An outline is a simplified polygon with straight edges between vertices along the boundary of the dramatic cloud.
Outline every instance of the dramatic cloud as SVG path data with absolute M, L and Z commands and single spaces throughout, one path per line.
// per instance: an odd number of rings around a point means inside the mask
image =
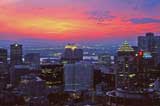
M 142 24 L 155 23 L 160 23 L 160 19 L 146 18 L 134 18 L 129 20 L 131 21 L 131 22 L 135 24 Z
M 89 15 L 89 19 L 93 19 L 98 21 L 101 22 L 105 21 L 106 20 L 114 19 L 116 17 L 109 14 L 111 13 L 108 11 L 91 11 L 86 13 Z
M 0 0 L 0 39 L 11 39 L 34 38 L 49 39 L 64 40 L 69 39 L 67 40 L 74 39 L 78 40 L 91 39 L 101 39 L 131 37 L 140 33 L 145 33 L 146 30 L 156 32 L 160 32 L 160 14 L 158 14 L 160 9 L 160 0 Z M 143 18 L 145 17 L 152 17 L 150 18 Z M 150 23 L 153 25 L 148 26 Z

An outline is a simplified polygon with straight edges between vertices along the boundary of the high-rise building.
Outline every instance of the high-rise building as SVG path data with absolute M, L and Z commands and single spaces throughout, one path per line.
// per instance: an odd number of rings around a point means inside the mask
M 153 56 L 155 61 L 155 65 L 160 64 L 160 60 L 159 62 L 160 58 L 160 36 L 155 36 L 154 33 L 146 33 L 146 36 L 139 36 L 138 39 L 138 46 L 139 50 L 142 50 L 146 52 L 151 52 L 152 56 Z
M 22 57 L 23 53 L 22 49 L 22 45 L 16 43 L 11 45 L 10 46 L 10 63 L 11 65 L 15 65 L 22 64 Z
M 64 72 L 63 65 L 61 64 L 52 64 L 50 65 L 41 65 L 41 75 L 40 75 L 43 80 L 45 80 L 46 86 L 51 87 L 60 86 L 64 85 Z
M 146 36 L 139 36 L 138 39 L 138 48 L 143 50 L 144 51 L 155 52 L 156 48 L 157 48 L 157 44 L 159 44 L 160 40 L 158 36 L 154 36 L 154 33 L 148 32 L 150 33 L 146 33 Z
M 153 100 L 153 84 L 155 80 L 158 76 L 157 77 L 159 71 L 153 69 L 153 67 L 150 67 L 150 64 L 152 64 L 151 60 L 152 56 L 151 56 L 150 52 L 145 51 L 145 52 L 141 50 L 136 53 L 133 50 L 133 48 L 127 44 L 129 46 L 124 46 L 124 43 L 118 50 L 118 54 L 116 64 L 115 62 L 116 78 L 116 90 L 111 91 L 107 92 L 108 99 L 109 103 L 107 104 L 111 104 L 114 103 L 118 105 L 133 106 L 153 106 L 151 101 Z M 148 47 L 151 51 L 153 48 L 152 44 L 150 43 Z M 135 53 L 133 56 L 132 52 Z M 147 35 L 151 37 L 153 36 L 149 35 Z
M 93 68 L 91 64 L 77 63 L 75 64 L 66 64 L 64 67 L 64 71 L 65 87 L 65 91 L 77 91 L 88 90 L 92 88 L 93 86 Z
M 83 60 L 83 50 L 79 48 L 77 48 L 76 50 L 75 48 L 74 54 L 74 58 L 77 60 Z
M 132 72 L 132 71 L 136 69 L 133 68 L 133 63 L 132 63 L 134 59 L 134 50 L 129 44 L 126 40 L 120 47 L 117 51 L 117 59 L 116 64 L 117 64 L 119 69 L 117 71 L 117 76 L 116 74 L 117 79 L 116 86 L 119 87 L 124 88 L 128 88 L 129 86 L 129 84 L 127 84 L 129 79 L 128 75 L 129 76 Z
M 83 60 L 83 50 L 81 48 L 77 48 L 79 47 L 73 44 L 69 44 L 65 46 L 65 50 L 63 55 L 62 60 L 69 62 L 73 62 Z
M 1 91 L 1 90 L 5 88 L 7 84 L 8 82 L 9 84 L 9 74 L 8 70 L 7 57 L 7 50 L 3 48 L 0 48 L 0 93 Z
M 0 48 L 0 62 L 6 64 L 7 64 L 7 50 L 2 48 Z

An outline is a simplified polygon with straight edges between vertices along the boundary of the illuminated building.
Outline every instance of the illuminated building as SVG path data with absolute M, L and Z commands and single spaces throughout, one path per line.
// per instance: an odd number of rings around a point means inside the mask
M 72 44 L 69 44 L 65 46 L 65 49 L 70 49 L 74 51 L 74 50 L 78 48 L 76 45 Z
M 69 62 L 74 62 L 78 61 L 83 60 L 83 50 L 77 47 L 77 46 L 73 44 L 69 44 L 65 46 L 65 50 L 63 55 L 62 60 Z
M 22 58 L 23 54 L 22 45 L 16 43 L 11 45 L 10 46 L 10 64 L 13 65 L 17 65 L 22 64 Z
M 64 76 L 63 78 L 64 74 L 63 65 L 59 64 L 56 65 L 56 64 L 52 65 L 41 65 L 41 77 L 45 82 L 48 87 L 62 86 L 64 83 Z
M 7 64 L 7 50 L 2 48 L 0 48 L 0 62 L 6 64 Z
M 124 41 L 122 45 L 121 45 L 119 49 L 118 47 L 117 53 L 118 51 L 118 56 L 123 55 L 130 55 L 134 53 L 134 49 L 131 47 L 127 41 Z
M 131 47 L 126 43 L 125 43 L 118 49 L 118 53 L 117 60 L 115 66 L 116 64 L 116 89 L 112 91 L 107 92 L 108 104 L 109 106 L 113 106 L 113 104 L 121 105 L 130 106 L 152 106 L 152 103 L 153 89 L 150 89 L 150 86 L 154 81 L 157 76 L 151 73 L 156 72 L 149 70 L 149 62 L 152 57 L 152 56 L 149 52 L 145 52 L 141 50 L 136 54 L 132 54 L 135 53 Z
M 77 64 L 65 64 L 64 69 L 64 75 L 65 87 L 65 91 L 79 91 L 88 90 L 92 88 L 93 86 L 93 68 L 91 64 L 79 63 L 75 63 Z
M 139 50 L 142 50 L 146 52 L 151 52 L 152 55 L 154 59 L 155 63 L 155 65 L 156 65 L 160 64 L 160 36 L 155 36 L 154 33 L 146 33 L 146 36 L 139 36 L 138 39 L 138 46 Z
M 118 68 L 117 75 L 117 82 L 116 86 L 118 87 L 122 87 L 123 88 L 128 89 L 129 85 L 130 84 L 126 84 L 128 83 L 127 78 L 129 81 L 129 77 L 128 77 L 131 73 L 132 75 L 132 71 L 135 70 L 134 63 L 133 65 L 134 55 L 134 50 L 129 44 L 126 40 L 120 47 L 119 49 L 118 47 L 117 54 L 117 59 L 116 64 L 118 64 L 119 70 Z

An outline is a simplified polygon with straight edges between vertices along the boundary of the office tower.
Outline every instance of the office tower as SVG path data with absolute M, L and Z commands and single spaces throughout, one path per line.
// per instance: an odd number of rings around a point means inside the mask
M 0 48 L 0 63 L 7 64 L 7 50 L 2 48 Z
M 83 60 L 83 50 L 79 48 L 77 48 L 76 50 L 75 48 L 74 55 L 75 59 L 78 60 Z
M 144 51 L 155 52 L 157 45 L 158 43 L 159 45 L 160 39 L 157 39 L 160 37 L 154 36 L 154 33 L 149 33 L 151 32 L 147 33 L 146 32 L 146 36 L 139 36 L 138 39 L 138 46 L 139 50 L 142 49 Z
M 134 69 L 133 64 L 134 66 L 133 62 L 134 58 L 134 50 L 129 44 L 126 40 L 120 47 L 117 51 L 117 58 L 116 65 L 117 63 L 119 70 L 118 68 L 117 75 L 117 79 L 116 86 L 122 88 L 128 88 L 128 85 L 126 84 L 128 80 L 127 81 L 128 77 L 126 77 L 130 75 L 130 74 Z
M 107 92 L 107 93 L 109 104 L 115 103 L 117 105 L 124 105 L 125 103 L 125 106 L 152 106 L 152 101 L 153 93 L 151 87 L 153 85 L 155 78 L 159 75 L 156 70 L 152 69 L 149 68 L 149 64 L 151 64 L 150 59 L 152 57 L 149 52 L 145 52 L 141 50 L 137 53 L 133 55 L 132 52 L 134 53 L 134 52 L 131 48 L 131 46 L 127 46 L 123 47 L 124 44 L 118 49 L 117 56 L 118 54 L 117 59 L 115 66 L 116 74 L 116 90 L 111 91 Z M 121 49 L 124 48 L 126 49 Z M 153 70 L 154 70 L 154 74 L 153 71 Z
M 155 62 L 157 65 L 160 65 L 160 36 L 155 36 L 156 47 L 156 51 Z
M 54 64 L 52 65 L 41 65 L 41 78 L 46 81 L 46 86 L 50 87 L 54 87 L 64 85 L 64 72 L 63 65 L 59 64 Z
M 92 88 L 93 86 L 93 68 L 91 64 L 83 63 L 77 63 L 75 64 L 65 64 L 64 69 L 64 73 L 65 87 L 65 91 L 79 91 L 88 90 Z
M 146 33 L 146 36 L 139 36 L 138 39 L 138 46 L 139 50 L 144 50 L 142 51 L 150 52 L 153 57 L 155 65 L 156 65 L 160 64 L 160 36 L 155 36 L 154 33 Z
M 77 46 L 73 44 L 69 44 L 65 46 L 65 50 L 63 55 L 62 60 L 69 62 L 74 62 L 78 61 L 83 60 L 83 50 L 77 47 Z
M 138 92 L 143 89 L 147 89 L 148 88 L 151 81 L 149 81 L 151 77 L 149 68 L 153 66 L 152 64 L 154 63 L 152 57 L 152 56 L 150 52 L 138 51 L 138 53 L 134 54 L 134 51 L 132 50 L 131 49 L 131 46 L 126 47 L 126 49 L 129 48 L 130 52 L 127 51 L 129 50 L 123 50 L 123 53 L 119 53 L 121 48 L 125 48 L 123 47 L 124 43 L 118 50 L 118 54 L 116 63 L 118 67 L 117 76 L 117 81 L 116 86 L 121 89 L 130 91 L 134 91 L 134 92 L 138 91 Z M 122 55 L 119 55 L 120 54 Z
M 156 44 L 155 46 L 156 42 L 155 43 L 156 40 L 154 34 L 155 33 L 146 33 L 147 45 L 148 52 L 149 51 L 154 52 L 155 50 L 155 48 Z
M 38 53 L 29 53 L 27 54 L 26 54 L 24 58 L 25 58 L 25 64 L 31 65 L 33 68 L 38 69 L 40 66 L 40 54 Z
M 9 75 L 8 66 L 6 64 L 2 63 L 0 63 L 0 93 L 2 89 L 4 89 L 9 82 L 10 80 L 9 79 Z
M 23 56 L 22 52 L 23 53 L 22 49 L 22 45 L 16 43 L 11 45 L 10 46 L 10 63 L 11 65 L 15 65 L 22 64 L 22 54 Z
M 7 57 L 7 50 L 2 48 L 0 48 L 0 93 L 1 91 L 1 90 L 5 88 L 7 84 L 8 82 L 9 84 L 9 74 L 8 70 Z

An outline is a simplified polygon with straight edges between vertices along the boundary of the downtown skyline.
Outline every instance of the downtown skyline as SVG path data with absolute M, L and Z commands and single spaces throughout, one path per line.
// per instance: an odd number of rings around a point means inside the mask
M 112 39 L 116 40 L 121 39 L 136 39 L 136 36 L 143 35 L 147 32 L 153 32 L 158 36 L 160 32 L 160 14 L 158 14 L 158 10 L 160 10 L 160 0 L 122 0 L 66 0 L 22 0 L 1 0 L 0 3 L 0 36 L 1 36 L 0 40 L 8 40 L 27 39 L 58 40 L 62 41 L 67 40 L 83 41 L 88 40 L 93 40 L 93 41 L 97 40 Z

